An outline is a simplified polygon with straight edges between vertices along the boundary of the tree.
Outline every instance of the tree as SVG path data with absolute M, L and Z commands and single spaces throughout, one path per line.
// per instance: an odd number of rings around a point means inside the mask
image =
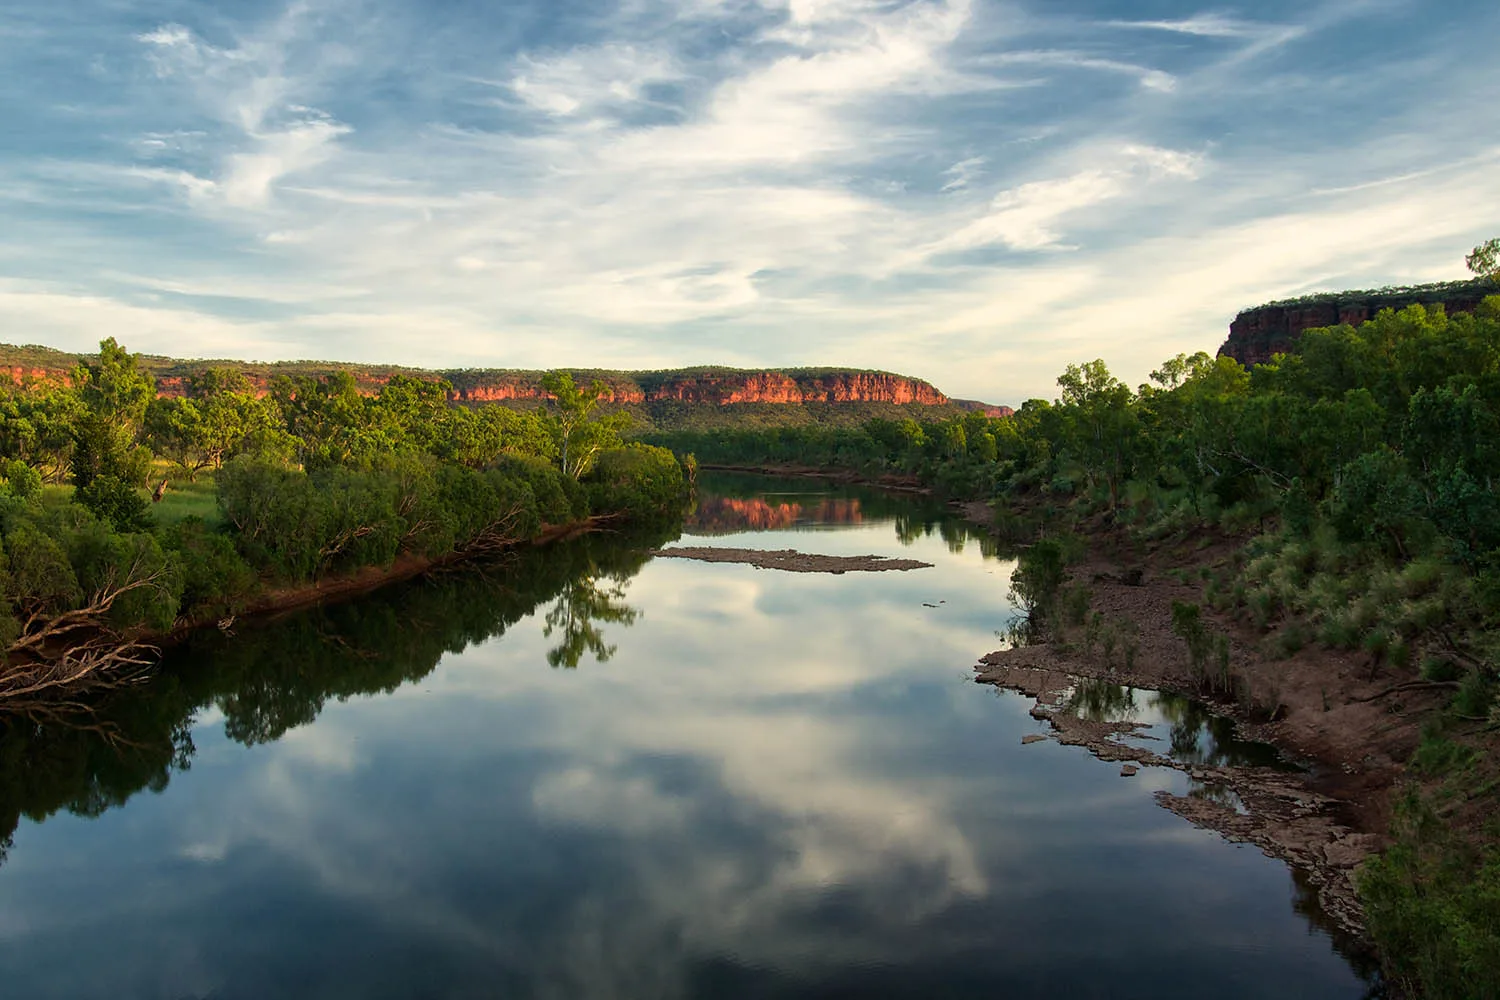
M 1492 280 L 1500 280 L 1500 238 L 1492 238 L 1474 248 L 1465 260 L 1467 268 L 1478 277 Z
M 151 458 L 150 452 L 139 444 L 139 437 L 148 407 L 155 395 L 154 380 L 139 368 L 136 356 L 130 354 L 111 337 L 101 342 L 99 363 L 79 365 L 72 375 L 84 410 L 74 423 L 73 474 L 75 485 L 85 487 L 98 475 L 110 475 L 137 485 L 143 484 Z
M 195 479 L 197 472 L 211 463 L 201 446 L 205 422 L 194 399 L 159 398 L 151 402 L 146 415 L 145 426 L 154 450 L 172 459 L 187 472 L 189 480 Z
M 543 375 L 542 388 L 554 397 L 553 431 L 558 447 L 560 466 L 564 473 L 576 480 L 588 472 L 596 456 L 604 449 L 619 446 L 621 432 L 630 422 L 629 414 L 621 412 L 596 417 L 592 416 L 607 388 L 601 380 L 593 380 L 586 389 L 576 385 L 570 372 L 554 371 Z
M 1070 432 L 1067 436 L 1068 445 L 1092 481 L 1102 479 L 1108 490 L 1110 507 L 1117 506 L 1121 486 L 1130 470 L 1137 421 L 1130 390 L 1110 373 L 1101 359 L 1082 365 L 1069 365 L 1057 380 L 1062 389 L 1060 408 Z
M 61 482 L 69 473 L 74 445 L 74 425 L 81 408 L 77 392 L 73 389 L 44 384 L 23 384 L 14 391 L 0 396 L 0 457 L 19 460 L 36 469 L 47 482 Z

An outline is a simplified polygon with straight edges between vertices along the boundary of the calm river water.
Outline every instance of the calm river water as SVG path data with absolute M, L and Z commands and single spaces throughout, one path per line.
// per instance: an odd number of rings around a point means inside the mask
M 87 728 L 47 718 L 5 721 L 0 737 L 0 836 L 14 829 L 0 871 L 0 991 L 13 998 L 523 997 L 634 998 L 842 997 L 1361 998 L 1370 991 L 1284 865 L 1188 825 L 1153 802 L 1154 789 L 1183 790 L 1181 774 L 1148 768 L 1129 780 L 1080 749 L 1020 740 L 1043 730 L 1022 698 L 974 683 L 971 666 L 1009 621 L 1009 564 L 939 508 L 815 482 L 713 476 L 681 539 L 596 536 L 521 557 L 506 567 L 398 586 L 354 603 L 209 635 L 175 654 L 158 679 L 111 699 Z M 800 574 L 645 556 L 662 542 L 918 557 L 935 568 L 899 573 Z M 1184 754 L 1238 752 L 1190 706 L 1139 692 L 1125 695 Z

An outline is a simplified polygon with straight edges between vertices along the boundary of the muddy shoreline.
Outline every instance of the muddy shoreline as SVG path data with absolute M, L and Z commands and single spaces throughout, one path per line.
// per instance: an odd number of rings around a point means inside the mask
M 1215 830 L 1231 841 L 1250 843 L 1306 874 L 1328 916 L 1356 938 L 1364 939 L 1363 915 L 1352 878 L 1359 864 L 1386 845 L 1393 794 L 1406 777 L 1403 765 L 1419 742 L 1422 721 L 1443 704 L 1447 693 L 1419 688 L 1395 690 L 1407 678 L 1375 673 L 1365 656 L 1310 647 L 1283 659 L 1266 655 L 1263 636 L 1244 624 L 1203 605 L 1205 622 L 1230 639 L 1232 673 L 1242 679 L 1249 697 L 1231 701 L 1206 695 L 1192 675 L 1184 643 L 1171 632 L 1172 601 L 1203 603 L 1201 571 L 1223 566 L 1244 540 L 1201 534 L 1149 549 L 1132 543 L 1121 530 L 1101 524 L 1081 529 L 1090 546 L 1083 562 L 1071 568 L 1069 583 L 1089 588 L 1089 609 L 1105 623 L 1129 623 L 1138 644 L 1130 666 L 1077 642 L 1006 648 L 984 655 L 975 667 L 976 681 L 1015 691 L 1037 700 L 1031 714 L 1050 723 L 1050 739 L 1083 747 L 1102 760 L 1174 769 L 1189 774 L 1195 794 L 1157 793 L 1160 804 L 1200 827 Z M 1190 765 L 1132 746 L 1119 726 L 1093 723 L 1068 711 L 1066 694 L 1083 680 L 1182 694 L 1235 721 L 1240 737 L 1272 745 L 1288 759 L 1308 766 L 1301 774 L 1267 768 Z M 972 522 L 989 526 L 994 511 L 984 502 L 954 505 Z M 1202 788 L 1226 789 L 1244 806 L 1238 810 Z

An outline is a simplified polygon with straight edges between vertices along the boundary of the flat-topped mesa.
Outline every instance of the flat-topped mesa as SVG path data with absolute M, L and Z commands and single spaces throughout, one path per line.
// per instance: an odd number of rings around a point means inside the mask
M 1500 285 L 1485 279 L 1364 291 L 1333 292 L 1276 302 L 1241 311 L 1232 322 L 1228 338 L 1219 351 L 1220 355 L 1231 357 L 1248 367 L 1270 361 L 1275 354 L 1288 352 L 1304 330 L 1347 324 L 1355 326 L 1375 317 L 1382 309 L 1401 309 L 1414 304 L 1443 307 L 1448 313 L 1471 312 L 1488 296 L 1500 293 Z
M 889 372 L 848 369 L 758 369 L 696 368 L 653 372 L 575 371 L 575 379 L 582 385 L 597 379 L 605 384 L 604 402 L 628 405 L 675 402 L 700 406 L 724 406 L 738 404 L 874 403 L 956 406 L 1000 412 L 1009 409 L 952 400 L 926 381 Z M 498 369 L 432 370 L 320 362 L 255 363 L 235 361 L 188 361 L 143 355 L 140 360 L 156 379 L 158 394 L 167 398 L 186 395 L 189 378 L 208 367 L 223 366 L 243 372 L 254 392 L 264 396 L 276 375 L 327 375 L 337 371 L 349 372 L 362 394 L 374 395 L 397 373 L 428 379 L 446 379 L 452 386 L 449 399 L 461 403 L 541 401 L 550 397 L 541 386 L 542 372 Z M 0 379 L 9 374 L 12 381 L 50 381 L 66 384 L 82 356 L 42 348 L 0 346 Z
M 795 404 L 813 402 L 880 402 L 904 404 L 946 405 L 950 400 L 926 381 L 883 372 L 835 371 L 792 371 L 747 371 L 729 370 L 598 374 L 606 386 L 605 401 L 626 404 L 673 401 L 692 404 L 721 406 L 742 403 Z M 443 372 L 454 386 L 452 397 L 459 402 L 476 402 L 543 399 L 548 396 L 540 386 L 540 373 Z M 579 374 L 579 381 L 586 381 L 594 376 L 587 372 Z
M 725 405 L 741 403 L 876 402 L 903 404 L 945 405 L 949 402 L 947 397 L 924 381 L 884 372 L 800 372 L 794 371 L 720 372 L 680 375 L 673 373 L 642 376 L 641 381 L 648 401 L 672 400 L 690 403 Z

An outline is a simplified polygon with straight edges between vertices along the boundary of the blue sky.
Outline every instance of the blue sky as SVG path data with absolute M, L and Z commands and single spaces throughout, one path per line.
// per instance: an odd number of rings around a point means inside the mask
M 1176 2 L 936 0 L 494 0 L 241 0 L 235 3 L 8 0 L 0 23 L 0 340 L 84 350 L 106 335 L 150 353 L 256 359 L 325 358 L 446 366 L 856 365 L 919 374 L 955 395 L 1011 402 L 1052 392 L 1064 363 L 1101 357 L 1131 383 L 1174 352 L 1216 348 L 1238 308 L 1304 291 L 1463 277 L 1463 253 L 1500 229 L 1500 4 L 1459 0 L 1270 0 L 1236 8 Z

